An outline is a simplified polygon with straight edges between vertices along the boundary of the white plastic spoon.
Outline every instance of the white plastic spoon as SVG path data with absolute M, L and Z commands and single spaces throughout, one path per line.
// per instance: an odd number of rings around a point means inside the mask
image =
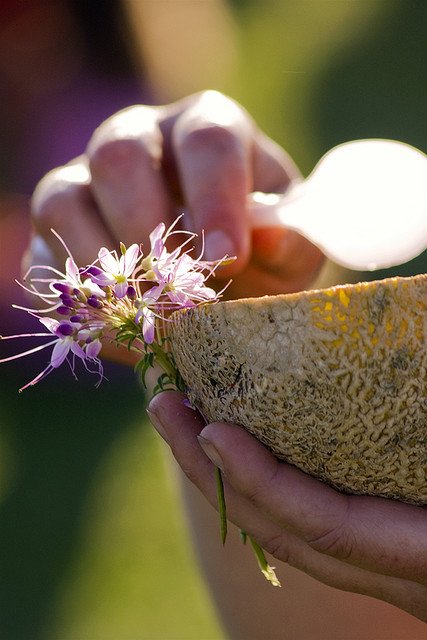
M 298 232 L 315 244 L 336 263 L 357 270 L 373 270 L 401 264 L 415 257 L 427 247 L 427 155 L 408 145 L 397 141 L 372 139 L 349 142 L 335 147 L 322 158 L 308 178 L 292 187 L 285 195 L 255 193 L 250 195 L 250 206 L 253 228 L 259 228 L 284 226 Z

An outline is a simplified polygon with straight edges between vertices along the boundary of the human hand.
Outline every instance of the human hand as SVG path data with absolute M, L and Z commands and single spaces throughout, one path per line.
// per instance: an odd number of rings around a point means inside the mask
M 254 296 L 302 289 L 311 282 L 323 259 L 318 249 L 294 232 L 281 229 L 251 231 L 247 206 L 247 196 L 251 191 L 284 192 L 291 182 L 300 179 L 297 169 L 283 151 L 260 131 L 245 110 L 232 100 L 214 91 L 207 91 L 169 105 L 156 107 L 135 106 L 118 113 L 106 121 L 95 131 L 84 155 L 64 167 L 52 171 L 40 182 L 33 199 L 33 222 L 35 233 L 27 259 L 29 264 L 62 260 L 63 250 L 49 229 L 54 228 L 65 240 L 79 265 L 91 262 L 101 246 L 117 247 L 119 243 L 145 242 L 152 229 L 162 220 L 167 226 L 184 210 L 181 226 L 197 233 L 205 232 L 206 258 L 217 259 L 226 254 L 238 256 L 236 262 L 222 271 L 223 278 L 233 277 L 233 283 L 227 292 L 230 297 Z
M 150 420 L 170 446 L 181 468 L 212 504 L 216 507 L 216 491 L 213 473 L 214 464 L 223 470 L 228 519 L 253 537 L 268 553 L 312 576 L 321 582 L 342 590 L 363 594 L 391 603 L 427 623 L 427 509 L 376 497 L 344 495 L 287 464 L 280 461 L 241 427 L 222 423 L 205 425 L 198 413 L 184 405 L 182 393 L 166 392 L 155 397 L 149 407 Z

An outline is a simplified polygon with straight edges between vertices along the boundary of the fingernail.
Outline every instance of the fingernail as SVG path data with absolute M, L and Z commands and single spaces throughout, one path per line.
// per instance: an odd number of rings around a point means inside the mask
M 151 423 L 156 430 L 159 434 L 165 441 L 169 445 L 169 441 L 167 436 L 163 425 L 157 414 L 152 411 L 149 409 L 147 409 L 147 414 Z
M 200 445 L 207 456 L 208 456 L 215 466 L 224 471 L 224 467 L 222 459 L 218 451 L 214 445 L 207 439 L 200 435 L 197 437 Z
M 223 230 L 214 230 L 207 233 L 205 237 L 205 249 L 204 256 L 206 260 L 211 261 L 219 260 L 225 256 L 236 256 L 236 248 L 231 238 Z

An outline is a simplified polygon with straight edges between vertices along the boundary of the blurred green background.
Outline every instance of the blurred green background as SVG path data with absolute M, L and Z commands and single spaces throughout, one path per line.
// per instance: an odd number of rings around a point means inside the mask
M 187 537 L 174 476 L 164 462 L 160 443 L 145 420 L 144 394 L 131 373 L 114 366 L 106 372 L 110 380 L 94 391 L 92 381 L 75 382 L 64 373 L 19 396 L 16 389 L 30 378 L 31 362 L 22 366 L 2 365 L 0 372 L 0 638 L 14 640 L 220 640 L 224 637 L 198 572 Z M 145 22 L 141 31 L 145 60 L 144 73 L 151 83 L 153 100 L 173 100 L 198 89 L 217 88 L 237 99 L 251 112 L 264 130 L 286 148 L 307 175 L 324 152 L 344 140 L 368 137 L 400 138 L 427 152 L 427 84 L 425 80 L 427 5 L 423 0 L 251 0 L 179 2 L 143 0 L 129 3 L 131 19 L 140 8 Z M 156 29 L 164 30 L 171 13 L 182 15 L 187 31 L 169 39 L 169 46 L 156 49 Z M 185 39 L 193 61 L 202 49 L 208 62 L 193 72 L 184 58 L 175 57 L 175 48 Z M 394 271 L 404 274 L 426 271 L 426 254 Z M 2 247 L 1 270 L 8 270 Z M 3 305 L 0 330 L 6 332 Z M 174 86 L 168 84 L 168 72 L 174 74 Z M 9 152 L 0 149 L 4 165 Z M 195 24 L 202 32 L 197 41 Z M 209 63 L 215 55 L 216 66 Z

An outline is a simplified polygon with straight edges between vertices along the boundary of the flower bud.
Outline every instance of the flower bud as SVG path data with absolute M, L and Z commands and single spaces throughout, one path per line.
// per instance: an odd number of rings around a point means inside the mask
M 102 269 L 101 269 L 98 267 L 93 265 L 89 267 L 88 267 L 84 270 L 82 275 L 86 275 L 88 274 L 94 276 L 98 276 L 103 273 Z
M 103 308 L 103 304 L 96 296 L 92 295 L 87 300 L 87 304 L 94 308 L 99 309 Z
M 54 282 L 56 283 L 52 283 L 51 288 L 62 293 L 71 294 L 73 290 L 71 286 L 65 283 L 59 282 Z
M 137 294 L 136 289 L 131 285 L 129 286 L 128 286 L 126 294 L 129 299 L 133 301 L 136 300 Z
M 56 308 L 56 312 L 61 315 L 69 315 L 72 313 L 72 309 L 70 307 L 61 305 L 62 306 L 60 306 Z
M 73 294 L 79 302 L 81 302 L 85 304 L 87 301 L 87 297 L 84 292 L 77 288 L 74 288 L 73 290 Z M 90 290 L 88 294 L 89 296 L 90 294 Z
M 61 336 L 65 337 L 70 336 L 75 332 L 75 328 L 67 322 L 62 322 L 57 328 L 55 332 Z
M 60 295 L 60 299 L 62 300 L 64 306 L 71 307 L 71 308 L 75 306 L 75 300 L 72 296 L 67 293 L 63 293 Z

